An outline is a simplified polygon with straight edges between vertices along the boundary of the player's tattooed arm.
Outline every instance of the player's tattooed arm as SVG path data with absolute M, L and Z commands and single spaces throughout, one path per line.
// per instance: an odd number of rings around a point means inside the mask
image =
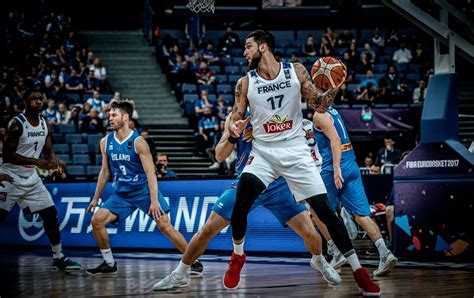
M 234 97 L 235 101 L 232 113 L 232 121 L 236 122 L 235 121 L 243 119 L 245 116 L 246 111 L 248 103 L 247 95 L 248 85 L 248 79 L 247 77 L 243 77 L 238 80 L 235 88 Z
M 331 104 L 332 104 L 334 96 L 333 92 L 327 92 L 323 93 L 320 89 L 315 86 L 308 72 L 304 66 L 300 63 L 294 63 L 296 73 L 301 85 L 301 89 L 302 97 L 308 104 L 311 108 L 315 109 L 318 113 L 324 113 Z

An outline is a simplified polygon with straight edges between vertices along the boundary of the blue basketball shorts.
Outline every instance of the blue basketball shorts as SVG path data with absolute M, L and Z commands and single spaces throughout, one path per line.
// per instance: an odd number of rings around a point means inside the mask
M 353 165 L 341 171 L 344 180 L 342 189 L 337 189 L 334 183 L 334 172 L 332 171 L 322 170 L 321 175 L 327 190 L 328 201 L 335 212 L 340 201 L 343 207 L 351 214 L 356 214 L 362 216 L 370 216 L 370 209 L 367 197 L 362 182 L 360 171 L 357 165 Z
M 288 186 L 283 178 L 279 178 L 269 185 L 267 189 L 263 192 L 259 196 L 251 207 L 251 211 L 258 206 L 262 206 L 269 210 L 277 218 L 281 225 L 285 227 L 287 221 L 302 212 L 307 211 L 307 208 L 303 205 L 297 204 Z M 213 207 L 212 210 L 224 218 L 225 220 L 230 221 L 232 213 L 235 203 L 238 180 L 236 180 L 223 193 Z

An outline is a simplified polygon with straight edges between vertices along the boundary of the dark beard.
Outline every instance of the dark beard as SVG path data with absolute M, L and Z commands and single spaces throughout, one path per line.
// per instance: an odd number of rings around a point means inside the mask
M 248 66 L 248 71 L 256 69 L 262 58 L 261 52 L 258 49 L 257 51 L 254 56 L 253 56 L 249 65 Z

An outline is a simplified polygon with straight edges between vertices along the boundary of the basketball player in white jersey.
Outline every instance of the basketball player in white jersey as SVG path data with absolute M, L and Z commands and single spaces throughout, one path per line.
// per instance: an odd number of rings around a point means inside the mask
M 45 187 L 36 171 L 35 167 L 55 172 L 60 174 L 64 172 L 64 164 L 54 156 L 51 136 L 46 121 L 41 114 L 43 95 L 39 92 L 33 92 L 25 96 L 25 108 L 24 112 L 14 117 L 10 122 L 3 150 L 4 156 L 4 162 L 0 168 L 0 172 L 13 178 L 12 184 L 6 182 L 6 188 L 0 188 L 0 221 L 3 221 L 17 202 L 25 214 L 38 213 L 43 221 L 43 227 L 51 245 L 53 256 L 53 268 L 67 271 L 80 269 L 81 265 L 63 256 L 57 211 L 51 196 Z M 39 158 L 42 152 L 45 159 Z
M 240 126 L 245 125 L 243 119 L 249 105 L 250 107 L 254 141 L 252 150 L 237 187 L 236 202 L 231 218 L 234 251 L 230 264 L 241 263 L 240 268 L 229 266 L 224 278 L 238 279 L 244 262 L 237 261 L 246 256 L 237 254 L 243 245 L 247 226 L 247 216 L 252 205 L 263 190 L 276 179 L 281 176 L 285 179 L 297 202 L 307 202 L 328 229 L 334 241 L 346 258 L 353 269 L 353 275 L 359 287 L 365 295 L 380 295 L 380 289 L 370 278 L 366 270 L 361 266 L 343 223 L 337 217 L 329 205 L 324 182 L 316 168 L 302 128 L 301 98 L 305 99 L 312 108 L 321 113 L 325 112 L 332 103 L 335 91 L 323 93 L 316 88 L 304 66 L 299 63 L 279 63 L 272 54 L 275 47 L 275 37 L 267 31 L 258 30 L 250 33 L 246 38 L 244 54 L 249 64 L 249 70 L 246 76 L 239 79 L 236 85 L 234 112 L 232 116 L 231 129 L 232 137 L 238 137 Z

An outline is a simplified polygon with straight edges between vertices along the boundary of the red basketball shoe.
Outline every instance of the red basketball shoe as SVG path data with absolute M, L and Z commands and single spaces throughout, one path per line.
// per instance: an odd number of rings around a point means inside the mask
M 361 291 L 364 296 L 379 296 L 381 295 L 381 291 L 378 285 L 373 282 L 364 268 L 360 268 L 353 272 L 354 279 L 355 279 L 360 291 Z
M 234 289 L 238 287 L 240 283 L 240 273 L 246 261 L 246 257 L 244 253 L 244 255 L 240 255 L 233 253 L 232 254 L 231 259 L 226 272 L 224 276 L 223 283 L 225 288 L 228 289 Z

